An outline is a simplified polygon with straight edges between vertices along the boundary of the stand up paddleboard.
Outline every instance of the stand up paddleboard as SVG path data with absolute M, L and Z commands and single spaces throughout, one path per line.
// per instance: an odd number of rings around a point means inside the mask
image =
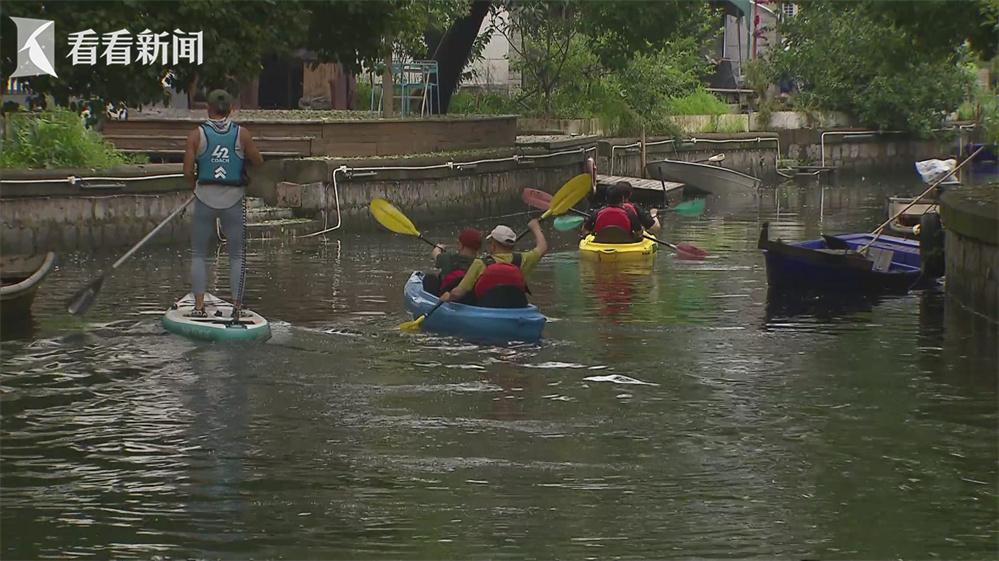
M 243 309 L 243 315 L 236 323 L 231 320 L 233 305 L 209 293 L 205 293 L 205 307 L 208 317 L 202 318 L 190 317 L 195 303 L 193 295 L 189 293 L 177 302 L 164 314 L 162 322 L 165 329 L 176 334 L 202 340 L 223 341 L 267 340 L 271 335 L 268 321 L 257 313 Z

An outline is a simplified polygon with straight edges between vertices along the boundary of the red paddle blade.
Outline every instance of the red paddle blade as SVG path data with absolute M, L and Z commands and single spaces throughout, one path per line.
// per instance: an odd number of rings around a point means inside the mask
M 709 256 L 707 252 L 693 245 L 686 243 L 681 243 L 676 245 L 677 257 L 681 259 L 696 260 L 702 260 Z
M 522 194 L 523 201 L 529 206 L 536 209 L 544 211 L 548 210 L 552 199 L 552 195 L 546 192 L 537 189 L 525 188 Z

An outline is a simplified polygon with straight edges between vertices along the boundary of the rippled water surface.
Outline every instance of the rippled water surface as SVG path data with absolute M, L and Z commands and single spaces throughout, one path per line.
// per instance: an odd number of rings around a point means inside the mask
M 65 316 L 59 303 L 114 256 L 66 255 L 36 301 L 34 325 L 5 333 L 2 341 L 0 488 L 3 557 L 208 558 L 728 558 L 992 558 L 997 548 L 997 366 L 994 335 L 982 335 L 936 291 L 878 300 L 790 301 L 767 295 L 763 258 L 755 248 L 760 224 L 771 220 L 773 235 L 798 240 L 825 232 L 868 231 L 882 219 L 884 196 L 919 187 L 858 179 L 825 189 L 792 185 L 764 189 L 759 198 L 710 202 L 705 217 L 676 219 L 665 237 L 699 244 L 716 258 L 688 264 L 661 253 L 652 270 L 612 270 L 581 266 L 568 233 L 554 236 L 558 250 L 541 264 L 531 281 L 534 302 L 551 318 L 542 345 L 493 347 L 425 334 L 402 334 L 402 285 L 410 272 L 429 263 L 423 243 L 385 233 L 333 236 L 326 242 L 258 242 L 251 245 L 248 304 L 273 321 L 274 338 L 264 344 L 200 344 L 164 332 L 160 312 L 185 292 L 188 263 L 183 248 L 149 249 L 121 268 L 84 321 Z M 459 224 L 430 227 L 428 236 L 448 241 Z M 215 278 L 225 293 L 225 270 Z M 524 216 L 504 218 L 518 227 Z

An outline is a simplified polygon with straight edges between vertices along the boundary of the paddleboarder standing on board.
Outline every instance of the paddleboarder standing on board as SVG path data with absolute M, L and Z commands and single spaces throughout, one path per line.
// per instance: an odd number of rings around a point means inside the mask
M 234 317 L 240 312 L 243 295 L 245 234 L 245 188 L 248 183 L 246 164 L 260 165 L 264 162 L 249 130 L 229 120 L 233 98 L 224 90 L 214 90 L 207 95 L 208 119 L 189 134 L 186 144 L 183 168 L 185 179 L 190 182 L 196 196 L 192 222 L 192 253 L 191 278 L 195 304 L 191 317 L 207 317 L 204 304 L 207 272 L 206 259 L 209 244 L 216 235 L 216 219 L 220 219 L 226 240 L 230 266 L 230 286 Z

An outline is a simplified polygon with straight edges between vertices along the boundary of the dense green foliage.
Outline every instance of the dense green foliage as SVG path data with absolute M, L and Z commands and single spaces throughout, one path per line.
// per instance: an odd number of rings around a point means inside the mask
M 136 159 L 118 152 L 98 134 L 85 128 L 79 116 L 68 110 L 56 110 L 36 113 L 14 113 L 6 116 L 6 135 L 0 142 L 0 168 L 50 168 L 83 167 L 100 168 L 136 162 Z
M 452 111 L 482 114 L 520 113 L 531 116 L 565 118 L 598 118 L 605 129 L 615 134 L 639 134 L 644 127 L 647 134 L 674 134 L 678 130 L 669 117 L 675 115 L 707 114 L 714 115 L 728 113 L 729 107 L 701 86 L 701 80 L 707 68 L 698 53 L 697 43 L 689 40 L 668 43 L 655 52 L 634 54 L 620 69 L 610 70 L 601 64 L 597 55 L 587 47 L 591 43 L 587 37 L 580 35 L 572 39 L 562 71 L 567 78 L 554 84 L 549 102 L 535 90 L 520 91 L 511 97 L 497 93 L 462 91 L 452 101 Z
M 718 115 L 730 113 L 730 107 L 714 95 L 702 88 L 698 88 L 691 93 L 684 96 L 676 97 L 669 100 L 667 104 L 669 113 L 673 115 Z
M 222 87 L 235 91 L 239 83 L 258 74 L 265 54 L 284 54 L 303 48 L 313 49 L 323 61 L 339 61 L 356 69 L 364 62 L 379 60 L 385 51 L 385 38 L 405 46 L 421 40 L 426 25 L 450 13 L 461 13 L 469 0 L 445 0 L 429 3 L 419 0 L 222 0 L 181 0 L 174 2 L 128 0 L 67 2 L 63 1 L 5 0 L 0 6 L 2 74 L 9 75 L 16 65 L 16 28 L 8 16 L 54 19 L 58 54 L 54 64 L 59 77 L 40 76 L 28 79 L 33 92 L 52 95 L 58 104 L 65 105 L 71 97 L 120 101 L 135 105 L 163 100 L 164 90 L 161 82 L 169 69 L 161 65 L 110 66 L 103 64 L 73 66 L 66 56 L 69 33 L 89 29 L 104 33 L 125 28 L 135 34 L 147 28 L 155 32 L 179 30 L 204 32 L 203 65 L 182 64 L 168 68 L 174 73 L 170 83 L 180 91 L 195 83 L 209 88 Z
M 507 36 L 515 53 L 510 65 L 523 76 L 524 87 L 508 103 L 480 95 L 476 103 L 480 110 L 497 108 L 505 112 L 511 109 L 524 114 L 559 118 L 598 117 L 604 122 L 604 127 L 621 134 L 635 134 L 643 130 L 650 134 L 669 134 L 676 130 L 669 118 L 670 112 L 691 110 L 695 100 L 677 101 L 696 92 L 708 70 L 702 51 L 714 32 L 712 13 L 706 2 L 636 1 L 623 11 L 619 3 L 604 1 L 563 0 L 521 0 L 511 5 L 514 17 L 495 19 L 492 31 Z M 708 100 L 698 96 L 700 103 Z M 710 108 L 718 112 L 717 104 Z
M 781 28 L 786 48 L 771 51 L 772 77 L 793 77 L 802 89 L 795 96 L 796 105 L 847 112 L 867 126 L 924 133 L 940 125 L 946 115 L 956 110 L 969 91 L 973 77 L 961 63 L 970 56 L 959 33 L 943 33 L 930 49 L 923 33 L 932 27 L 919 18 L 896 21 L 891 16 L 898 11 L 866 2 L 834 2 L 827 0 L 815 0 L 803 4 L 797 16 L 788 20 Z M 940 15 L 927 7 L 926 13 Z M 913 4 L 905 2 L 906 10 Z

